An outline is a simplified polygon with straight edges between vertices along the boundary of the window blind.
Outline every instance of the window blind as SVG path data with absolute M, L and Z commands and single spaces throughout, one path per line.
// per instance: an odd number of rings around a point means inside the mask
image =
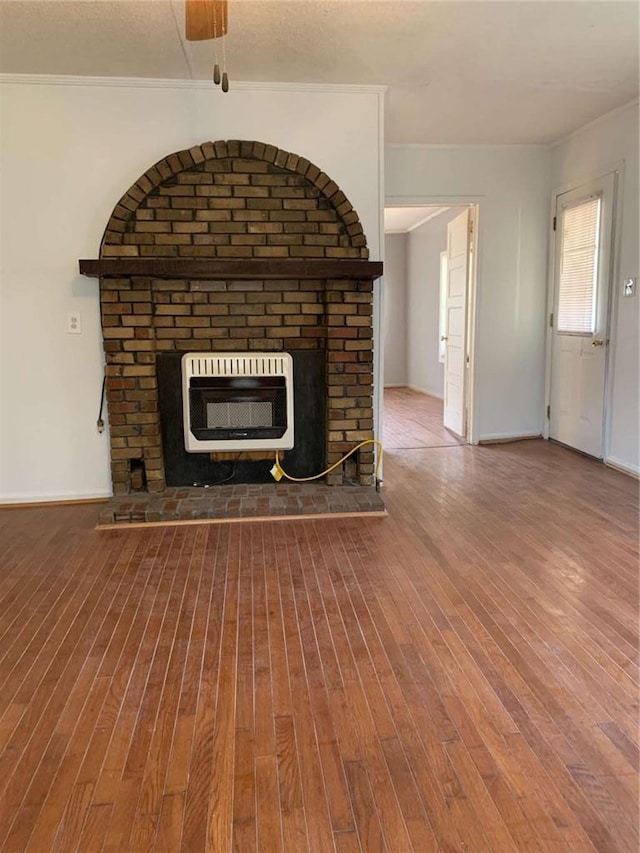
M 561 240 L 558 319 L 557 327 L 559 332 L 579 334 L 592 334 L 595 330 L 596 290 L 597 286 L 601 198 L 595 196 L 564 209 L 561 219 Z

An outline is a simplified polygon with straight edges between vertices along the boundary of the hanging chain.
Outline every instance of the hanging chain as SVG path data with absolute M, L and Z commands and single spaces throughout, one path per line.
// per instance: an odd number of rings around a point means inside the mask
M 226 36 L 223 32 L 222 39 L 222 67 L 223 71 L 222 78 L 222 85 L 221 87 L 224 92 L 229 92 L 229 82 L 226 67 Z
M 220 74 L 220 69 L 218 59 L 218 46 L 217 41 L 218 37 L 217 14 L 217 2 L 214 0 L 213 7 L 213 20 L 214 40 L 213 38 L 214 46 L 214 61 L 213 82 L 217 85 L 219 85 L 221 81 Z

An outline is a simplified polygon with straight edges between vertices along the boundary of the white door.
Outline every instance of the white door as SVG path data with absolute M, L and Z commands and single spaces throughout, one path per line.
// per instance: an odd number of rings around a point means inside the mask
M 552 319 L 552 354 L 550 410 L 550 438 L 598 458 L 603 458 L 604 409 L 612 229 L 615 175 L 611 174 L 556 197 L 556 241 L 554 283 L 554 309 Z
M 447 277 L 446 300 L 446 322 L 444 370 L 444 426 L 461 437 L 466 435 L 466 398 L 467 300 L 469 269 L 469 210 L 467 209 L 447 225 Z

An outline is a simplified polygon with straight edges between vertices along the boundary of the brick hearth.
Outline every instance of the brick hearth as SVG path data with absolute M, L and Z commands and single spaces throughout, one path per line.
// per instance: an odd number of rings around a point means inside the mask
M 100 513 L 98 525 L 104 527 L 145 523 L 164 523 L 202 521 L 227 521 L 239 518 L 279 518 L 331 514 L 380 516 L 386 514 L 383 501 L 379 493 L 371 487 L 351 486 L 329 486 L 321 484 L 301 484 L 279 483 L 271 485 L 224 485 L 208 488 L 183 488 L 167 489 L 160 493 L 134 494 L 113 498 Z

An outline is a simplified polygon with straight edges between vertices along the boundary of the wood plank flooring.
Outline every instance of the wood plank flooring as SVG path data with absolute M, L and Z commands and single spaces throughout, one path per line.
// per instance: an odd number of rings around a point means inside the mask
M 547 442 L 533 441 L 510 445 L 389 451 L 385 460 L 387 519 L 274 522 L 100 532 L 93 529 L 98 506 L 5 510 L 0 512 L 0 848 L 4 851 L 214 851 L 373 853 L 377 851 L 630 851 L 638 851 L 638 489 L 636 481 Z
M 435 397 L 405 387 L 384 388 L 383 443 L 386 449 L 416 449 L 428 447 L 456 446 L 465 443 L 443 426 L 443 401 Z

